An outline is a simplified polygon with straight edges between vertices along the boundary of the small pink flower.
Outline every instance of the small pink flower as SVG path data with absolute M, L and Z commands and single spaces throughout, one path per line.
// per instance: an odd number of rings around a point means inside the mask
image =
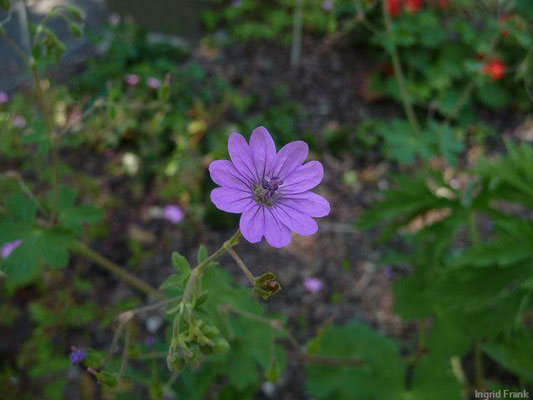
M 304 279 L 304 286 L 306 290 L 312 293 L 317 293 L 321 291 L 323 289 L 324 285 L 323 281 L 317 278 L 313 277 L 308 277 Z
M 12 242 L 6 243 L 2 246 L 0 251 L 2 259 L 7 259 L 12 252 L 18 247 L 19 247 L 22 242 L 21 240 L 17 240 Z
M 9 100 L 9 95 L 7 93 L 0 91 L 0 104 L 4 104 L 8 102 Z
M 19 115 L 18 115 L 14 117 L 11 123 L 14 127 L 20 128 L 24 128 L 27 124 L 27 122 L 25 118 Z
M 326 11 L 331 11 L 333 8 L 333 1 L 329 0 L 327 0 L 322 3 L 322 8 Z
M 171 223 L 176 224 L 177 224 L 182 221 L 184 217 L 184 213 L 178 205 L 168 205 L 164 207 L 163 214 L 164 219 L 165 219 Z
M 158 89 L 161 85 L 161 81 L 157 78 L 153 77 L 149 77 L 147 81 L 148 88 L 149 87 L 153 89 Z
M 120 24 L 121 20 L 121 19 L 120 15 L 116 13 L 112 13 L 109 17 L 109 23 L 111 26 L 116 27 Z
M 136 86 L 140 81 L 140 79 L 138 75 L 132 74 L 127 74 L 124 79 L 127 84 L 131 86 Z

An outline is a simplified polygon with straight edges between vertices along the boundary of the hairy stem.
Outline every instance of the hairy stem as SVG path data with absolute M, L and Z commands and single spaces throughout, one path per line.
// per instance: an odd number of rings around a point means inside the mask
M 121 267 L 104 257 L 81 242 L 76 241 L 71 244 L 71 249 L 75 252 L 91 260 L 100 266 L 139 290 L 152 297 L 162 299 L 166 299 L 165 295 L 160 292 L 149 284 L 138 278 Z
M 53 123 L 49 111 L 46 106 L 44 93 L 34 58 L 30 58 L 30 66 L 37 96 L 38 103 L 43 117 L 51 145 L 52 161 L 53 187 L 53 197 L 52 220 L 54 224 L 57 222 L 58 210 L 59 188 L 59 159 L 57 145 L 57 139 L 53 127 Z
M 126 327 L 125 337 L 124 342 L 124 346 L 122 355 L 121 364 L 118 376 L 118 381 L 121 382 L 122 378 L 127 366 L 129 351 L 130 342 L 131 330 L 131 326 L 129 323 Z
M 299 66 L 301 61 L 302 39 L 302 24 L 303 4 L 304 0 L 296 0 L 296 5 L 294 13 L 294 19 L 292 40 L 291 51 L 291 65 L 293 68 Z
M 235 251 L 232 247 L 227 247 L 226 250 L 233 258 L 236 262 L 244 274 L 253 286 L 255 286 L 255 278 L 254 276 L 244 263 L 240 257 Z
M 420 135 L 422 132 L 414 111 L 413 105 L 407 87 L 403 70 L 402 68 L 398 51 L 392 35 L 392 22 L 389 13 L 387 9 L 386 0 L 382 0 L 382 6 L 386 30 L 388 44 L 387 48 L 391 56 L 393 64 L 395 76 L 397 81 L 400 92 L 405 113 L 411 126 L 411 127 L 415 134 Z
M 226 251 L 230 248 L 236 245 L 239 241 L 242 235 L 239 229 L 235 234 L 219 248 L 206 259 L 197 265 L 191 272 L 185 288 L 182 303 L 187 303 L 193 293 L 193 288 L 197 283 L 202 273 L 204 268 L 212 262 L 217 259 Z

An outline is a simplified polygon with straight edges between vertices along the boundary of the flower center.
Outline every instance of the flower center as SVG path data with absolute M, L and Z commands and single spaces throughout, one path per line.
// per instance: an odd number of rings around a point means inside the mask
M 257 203 L 264 204 L 270 206 L 275 198 L 277 194 L 276 192 L 283 183 L 278 177 L 264 177 L 261 183 L 256 185 L 254 188 L 254 198 Z

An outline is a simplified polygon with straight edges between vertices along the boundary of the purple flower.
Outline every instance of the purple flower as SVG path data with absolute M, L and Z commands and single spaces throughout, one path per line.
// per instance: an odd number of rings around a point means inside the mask
M 184 219 L 184 214 L 180 207 L 177 205 L 168 205 L 164 207 L 163 212 L 163 218 L 170 222 L 174 224 L 177 224 Z
M 317 232 L 318 228 L 315 218 L 327 216 L 331 210 L 328 201 L 321 196 L 309 191 L 320 183 L 323 177 L 323 168 L 320 162 L 313 161 L 303 164 L 308 154 L 308 145 L 302 141 L 290 142 L 277 153 L 273 139 L 265 127 L 258 127 L 252 133 L 249 145 L 241 134 L 234 133 L 229 137 L 228 147 L 231 160 L 215 160 L 208 166 L 213 181 L 220 186 L 211 192 L 211 200 L 218 209 L 231 213 L 242 213 L 240 220 L 240 228 L 244 237 L 251 243 L 261 242 L 263 235 L 272 247 L 284 247 L 291 242 L 291 231 L 303 235 L 311 235 Z
M 0 104 L 4 104 L 8 102 L 9 100 L 9 95 L 7 93 L 0 91 Z
M 25 118 L 22 116 L 18 115 L 16 116 L 15 116 L 11 122 L 11 124 L 15 127 L 19 128 L 23 128 L 26 126 L 27 122 Z
M 124 79 L 127 84 L 131 86 L 136 86 L 140 81 L 140 79 L 138 75 L 132 74 L 127 74 Z
M 326 11 L 331 11 L 333 8 L 333 1 L 329 0 L 327 0 L 322 3 L 322 8 Z
M 83 361 L 87 356 L 87 351 L 83 348 L 78 348 L 72 345 L 71 350 L 69 357 L 71 365 L 74 365 Z
M 149 77 L 147 81 L 148 88 L 149 87 L 153 89 L 158 89 L 161 85 L 161 81 L 157 78 L 153 77 Z
M 155 344 L 155 337 L 152 335 L 146 336 L 145 343 L 148 347 L 153 348 Z
M 237 8 L 241 6 L 242 4 L 242 0 L 233 0 L 232 2 L 232 6 L 235 8 Z
M 313 293 L 317 293 L 321 291 L 323 289 L 324 285 L 323 281 L 317 278 L 313 277 L 308 277 L 304 279 L 304 286 L 309 292 Z
M 1 247 L 1 251 L 0 251 L 2 259 L 7 259 L 9 256 L 22 242 L 21 240 L 17 240 L 12 242 L 6 243 Z
M 384 271 L 386 276 L 389 280 L 393 280 L 395 277 L 395 273 L 392 267 L 386 267 Z

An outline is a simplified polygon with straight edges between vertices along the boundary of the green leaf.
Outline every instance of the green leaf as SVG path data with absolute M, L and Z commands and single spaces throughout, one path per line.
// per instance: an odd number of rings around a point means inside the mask
M 357 323 L 350 323 L 343 326 L 332 326 L 324 336 L 317 354 L 322 356 L 359 359 L 364 363 L 360 365 L 341 364 L 332 366 L 316 363 L 310 364 L 306 369 L 306 387 L 316 399 L 347 400 L 359 399 L 372 400 L 395 400 L 400 398 L 404 388 L 404 366 L 395 343 L 367 326 Z
M 70 237 L 52 230 L 44 231 L 40 244 L 43 259 L 46 265 L 51 268 L 64 268 L 68 265 L 69 259 L 69 253 L 67 248 L 70 241 Z
M 7 275 L 10 282 L 17 286 L 27 283 L 33 280 L 39 268 L 39 263 L 40 237 L 37 235 L 32 235 L 23 239 L 21 244 L 3 261 L 1 265 L 3 270 Z
M 416 366 L 413 377 L 412 390 L 413 398 L 417 400 L 463 400 L 462 391 L 463 387 L 454 374 L 452 369 L 450 357 L 432 355 L 423 357 L 420 363 Z
M 27 197 L 21 194 L 16 194 L 9 197 L 6 201 L 6 207 L 11 218 L 18 222 L 31 223 L 35 220 L 36 215 L 37 211 L 37 206 L 35 202 Z
M 177 252 L 173 252 L 172 255 L 172 264 L 174 268 L 178 273 L 180 275 L 184 277 L 188 276 L 191 270 L 190 265 L 186 258 Z
M 87 351 L 87 356 L 83 362 L 83 363 L 86 367 L 97 368 L 101 367 L 103 363 L 105 358 L 103 354 L 99 351 L 92 349 L 89 348 Z
M 532 333 L 522 330 L 517 332 L 513 335 L 500 341 L 491 342 L 483 345 L 483 350 L 493 359 L 518 376 L 530 383 L 533 383 L 533 338 Z
M 203 245 L 202 244 L 199 248 L 197 256 L 197 260 L 199 264 L 208 258 L 208 253 L 207 248 Z
M 66 226 L 75 228 L 80 226 L 84 223 L 90 223 L 97 222 L 102 219 L 103 215 L 102 211 L 98 208 L 94 206 L 90 205 L 82 205 L 77 207 L 71 208 L 62 213 L 60 217 L 61 222 L 65 224 Z
M 183 287 L 185 278 L 180 274 L 171 274 L 160 286 L 160 290 L 173 290 L 182 289 Z
M 407 320 L 415 320 L 428 317 L 432 315 L 432 304 L 428 296 L 428 288 L 422 273 L 418 272 L 411 275 L 404 276 L 395 280 L 393 284 L 394 302 L 394 310 L 403 318 Z

